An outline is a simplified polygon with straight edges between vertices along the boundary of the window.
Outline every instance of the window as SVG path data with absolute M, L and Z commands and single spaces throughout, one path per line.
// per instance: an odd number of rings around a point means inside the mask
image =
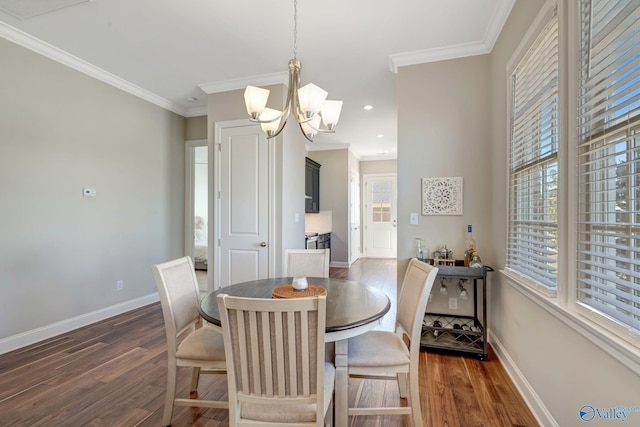
M 371 199 L 372 213 L 371 222 L 376 223 L 387 223 L 391 222 L 391 207 L 392 185 L 391 181 L 372 182 Z
M 555 11 L 552 17 L 520 61 L 511 75 L 511 137 L 509 162 L 510 172 L 509 189 L 510 197 L 507 254 L 507 268 L 550 291 L 557 290 L 557 230 L 559 114 L 558 109 L 558 20 Z
M 640 0 L 580 0 L 580 41 L 578 87 L 578 169 L 577 298 L 579 305 L 601 314 L 628 329 L 640 331 Z

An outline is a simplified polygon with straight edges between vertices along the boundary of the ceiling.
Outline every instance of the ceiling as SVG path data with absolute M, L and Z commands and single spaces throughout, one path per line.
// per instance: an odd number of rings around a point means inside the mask
M 0 0 L 0 36 L 54 59 L 186 117 L 205 115 L 207 94 L 277 81 L 286 82 L 287 63 L 293 56 L 293 0 Z M 515 0 L 298 0 L 297 58 L 302 62 L 302 85 L 312 82 L 329 92 L 328 98 L 344 100 L 343 112 L 334 134 L 318 134 L 308 148 L 312 150 L 347 147 L 361 160 L 397 158 L 397 134 L 396 81 L 398 67 L 490 52 Z M 365 111 L 363 105 L 373 105 L 373 110 Z

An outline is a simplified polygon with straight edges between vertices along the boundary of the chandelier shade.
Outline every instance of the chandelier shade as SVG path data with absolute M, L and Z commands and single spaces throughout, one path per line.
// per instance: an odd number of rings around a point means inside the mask
M 278 136 L 284 128 L 288 117 L 292 114 L 298 123 L 303 134 L 310 142 L 317 133 L 332 133 L 339 119 L 343 101 L 327 100 L 328 92 L 312 83 L 300 87 L 300 75 L 301 63 L 296 59 L 297 33 L 297 1 L 294 0 L 294 58 L 289 61 L 289 82 L 285 106 L 283 111 L 272 109 L 266 107 L 270 91 L 266 89 L 248 85 L 245 90 L 244 95 L 246 108 L 252 122 L 260 123 L 263 131 L 267 133 L 267 138 L 272 138 Z M 321 122 L 326 127 L 321 129 Z
M 333 128 L 338 122 L 341 112 L 343 102 L 335 100 L 326 100 L 323 105 L 321 112 L 322 120 L 324 124 L 328 129 L 333 130 Z
M 254 119 L 258 118 L 259 114 L 265 109 L 268 98 L 270 92 L 269 90 L 253 86 L 247 86 L 244 95 L 245 102 L 247 111 L 250 116 Z
M 309 118 L 315 114 L 319 114 L 328 94 L 329 93 L 312 83 L 310 83 L 298 89 L 298 98 L 301 111 L 305 114 L 306 118 Z
M 282 113 L 277 110 L 269 108 L 264 108 L 260 114 L 259 118 L 261 125 L 262 130 L 270 137 L 276 133 L 280 125 L 282 117 Z

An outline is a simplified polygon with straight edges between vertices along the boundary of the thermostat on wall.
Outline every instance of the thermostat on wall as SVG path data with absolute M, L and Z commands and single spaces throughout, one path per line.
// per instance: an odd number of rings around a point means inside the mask
M 96 190 L 92 188 L 83 188 L 83 197 L 96 197 Z

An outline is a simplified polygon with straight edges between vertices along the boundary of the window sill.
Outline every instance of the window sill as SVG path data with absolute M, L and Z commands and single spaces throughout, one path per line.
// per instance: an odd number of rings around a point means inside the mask
M 628 342 L 579 313 L 572 311 L 567 307 L 560 305 L 554 295 L 549 296 L 538 287 L 528 282 L 521 277 L 508 270 L 500 270 L 501 274 L 505 277 L 508 284 L 523 295 L 596 346 L 604 351 L 635 373 L 640 377 L 640 348 Z

